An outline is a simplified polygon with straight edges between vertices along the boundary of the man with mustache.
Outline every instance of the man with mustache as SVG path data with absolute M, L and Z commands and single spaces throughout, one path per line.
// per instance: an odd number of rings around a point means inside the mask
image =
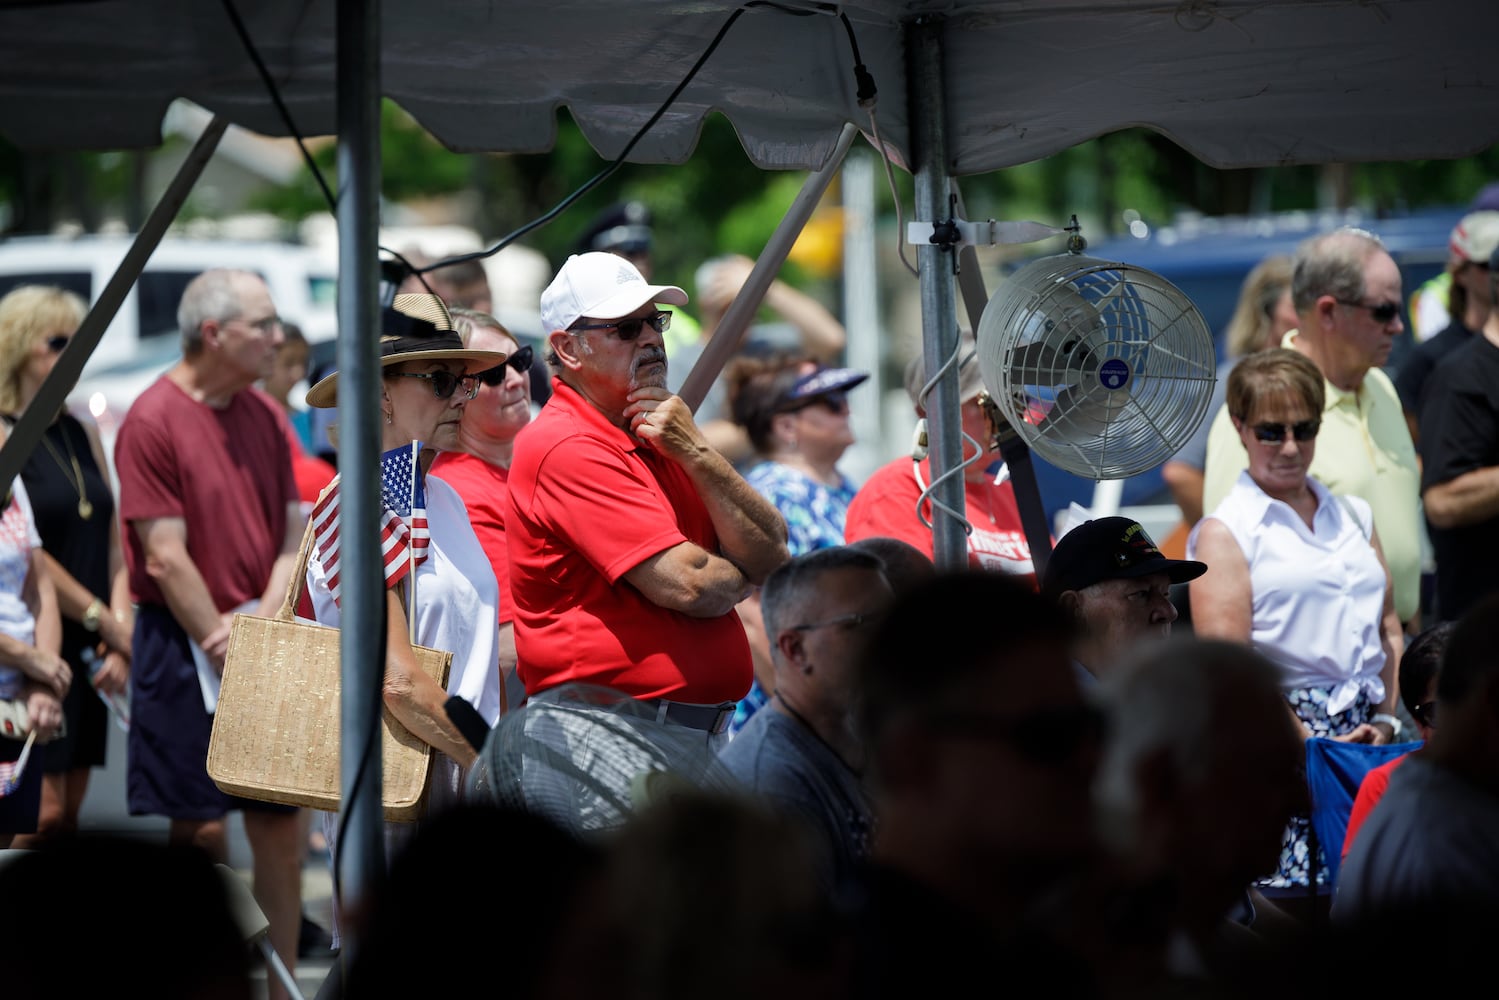
M 657 720 L 721 736 L 751 680 L 750 651 L 734 606 L 788 558 L 783 518 L 705 440 L 686 404 L 666 389 L 667 365 L 663 337 L 672 316 L 657 303 L 685 306 L 688 296 L 677 286 L 649 284 L 630 261 L 606 252 L 571 255 L 540 298 L 555 391 L 536 419 L 517 436 L 511 468 L 507 539 L 515 610 L 514 631 L 521 676 L 529 699 L 570 682 L 603 685 L 650 705 Z

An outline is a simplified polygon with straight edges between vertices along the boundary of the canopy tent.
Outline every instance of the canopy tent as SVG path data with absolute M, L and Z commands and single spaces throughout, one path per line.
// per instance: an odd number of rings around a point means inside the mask
M 1499 25 L 1499 6 L 1485 0 L 865 0 L 842 5 L 691 0 L 554 0 L 548 4 L 428 0 L 241 0 L 244 24 L 301 133 L 340 133 L 341 330 L 373 330 L 378 94 L 391 97 L 454 150 L 544 151 L 554 142 L 556 109 L 565 105 L 603 158 L 618 156 L 739 10 L 744 9 L 689 87 L 628 154 L 633 162 L 681 162 L 692 152 L 704 113 L 720 110 L 733 122 L 750 159 L 766 168 L 818 169 L 831 164 L 847 123 L 875 132 L 855 78 L 852 40 L 878 92 L 875 123 L 886 150 L 916 176 L 916 220 L 946 218 L 950 178 L 1027 162 L 1123 127 L 1146 126 L 1163 132 L 1209 164 L 1219 167 L 1462 156 L 1492 145 L 1499 136 L 1499 71 L 1489 51 Z M 0 2 L 0 134 L 25 150 L 154 147 L 168 102 L 186 97 L 237 124 L 274 136 L 287 132 L 223 5 L 194 0 Z M 360 810 L 345 823 L 355 850 L 339 864 L 359 891 L 378 871 L 378 768 L 361 775 L 379 704 L 351 711 L 348 699 L 373 690 L 368 643 L 377 635 L 378 572 L 372 560 L 347 566 L 344 652 L 345 802 L 361 791 Z M 377 369 L 370 338 L 342 336 L 344 474 L 361 482 L 375 467 L 374 395 Z M 930 371 L 949 356 L 956 343 L 955 281 L 945 250 L 927 245 L 919 250 L 925 354 Z M 934 479 L 959 463 L 956 371 L 946 373 L 931 396 Z M 938 563 L 962 559 L 962 538 L 951 519 L 939 516 Z M 377 512 L 372 494 L 344 508 L 373 542 Z M 950 480 L 938 499 L 961 510 L 961 481 Z M 23 419 L 11 443 L 23 446 L 41 432 Z M 977 292 L 965 278 L 970 315 Z
M 691 154 L 705 113 L 719 110 L 732 120 L 750 158 L 761 167 L 814 169 L 827 160 L 844 122 L 868 123 L 858 104 L 848 34 L 832 12 L 844 12 L 877 88 L 880 130 L 901 162 L 911 166 L 906 25 L 920 15 L 936 17 L 944 75 L 948 173 L 966 175 L 1028 162 L 1122 127 L 1147 126 L 1167 134 L 1203 161 L 1219 167 L 1468 155 L 1499 140 L 1499 66 L 1492 57 L 1499 7 L 1484 0 L 861 0 L 838 5 L 780 0 L 748 6 L 677 102 L 630 155 L 637 162 L 681 162 Z M 727 0 L 556 0 L 548 2 L 385 0 L 380 5 L 380 89 L 454 150 L 545 152 L 555 139 L 555 111 L 564 104 L 603 157 L 612 158 L 657 109 L 740 4 Z M 172 98 L 184 97 L 259 133 L 286 132 L 220 3 L 182 0 L 6 1 L 0 8 L 0 133 L 24 148 L 117 149 L 158 145 L 162 116 Z M 240 15 L 304 134 L 337 131 L 334 0 L 239 0 Z

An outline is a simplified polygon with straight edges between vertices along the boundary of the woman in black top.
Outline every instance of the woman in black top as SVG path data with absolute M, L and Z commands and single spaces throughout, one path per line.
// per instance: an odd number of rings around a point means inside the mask
M 45 773 L 37 839 L 75 832 L 91 768 L 104 767 L 109 713 L 100 694 L 114 696 L 121 705 L 128 685 L 133 616 L 108 468 L 96 429 L 63 410 L 48 428 L 21 471 L 56 592 L 63 625 L 62 653 L 75 678 L 64 701 L 65 735 L 39 748 Z M 75 295 L 55 287 L 21 286 L 0 299 L 0 411 L 10 423 L 24 413 L 86 314 L 85 303 Z M 17 838 L 16 847 L 36 846 L 30 837 Z

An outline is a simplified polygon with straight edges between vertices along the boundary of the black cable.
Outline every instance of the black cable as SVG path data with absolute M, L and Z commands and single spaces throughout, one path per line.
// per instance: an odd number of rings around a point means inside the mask
M 766 7 L 788 15 L 802 17 L 823 16 L 834 12 L 840 18 L 848 35 L 854 58 L 858 100 L 861 107 L 868 107 L 874 100 L 876 89 L 872 76 L 862 62 L 852 26 L 847 17 L 833 5 L 821 5 L 818 10 L 797 9 L 768 0 L 749 0 L 730 15 L 701 55 L 660 107 L 635 134 L 612 162 L 540 217 L 502 238 L 492 247 L 442 260 L 421 269 L 418 274 L 461 263 L 490 257 L 521 237 L 547 223 L 623 166 L 628 154 L 674 103 L 718 47 L 732 26 L 742 14 L 753 8 Z
M 759 5 L 776 6 L 763 0 L 753 0 L 732 13 L 716 34 L 706 49 L 660 107 L 634 135 L 618 156 L 603 169 L 541 216 L 504 237 L 491 248 L 453 257 L 440 261 L 421 269 L 422 273 L 459 263 L 490 257 L 526 234 L 544 225 L 622 167 L 627 156 L 645 135 L 672 105 L 720 44 L 730 28 L 748 8 Z
M 254 45 L 242 20 L 231 0 L 221 0 L 231 22 L 252 62 L 261 76 L 270 96 L 286 127 L 295 140 L 304 160 L 333 212 L 337 211 L 337 198 L 329 187 L 318 168 L 279 93 L 278 89 L 258 51 Z
M 315 161 L 280 94 L 276 84 L 253 42 L 232 0 L 221 0 L 226 12 L 249 57 L 259 73 L 286 129 L 293 138 L 304 161 L 328 204 L 330 212 L 337 213 L 338 198 L 329 186 Z M 421 272 L 404 256 L 384 246 L 379 246 L 378 250 L 388 254 L 404 266 L 408 274 L 415 275 L 429 293 L 435 294 L 429 283 L 421 276 Z
M 620 169 L 631 151 L 670 108 L 722 42 L 729 30 L 742 14 L 753 8 L 766 7 L 788 15 L 802 17 L 836 15 L 842 22 L 849 40 L 853 56 L 859 106 L 867 108 L 873 104 L 876 92 L 874 80 L 863 63 L 851 22 L 837 6 L 825 3 L 814 10 L 792 8 L 770 0 L 749 0 L 729 16 L 701 55 L 659 108 L 634 135 L 613 161 L 544 214 L 503 237 L 490 248 L 447 258 L 420 268 L 415 267 L 405 257 L 383 246 L 377 248 L 398 260 L 432 293 L 431 288 L 422 275 L 444 267 L 492 256 L 521 237 L 544 225 Z M 231 0 L 221 0 L 247 52 L 258 71 L 288 131 L 295 140 L 306 164 L 323 193 L 331 211 L 337 212 L 337 199 L 319 170 L 279 93 L 278 89 Z

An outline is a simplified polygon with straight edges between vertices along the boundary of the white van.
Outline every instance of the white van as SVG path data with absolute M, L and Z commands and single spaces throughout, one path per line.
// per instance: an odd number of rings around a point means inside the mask
M 134 398 L 181 356 L 176 314 L 181 295 L 194 276 L 209 268 L 228 267 L 256 272 L 266 280 L 278 312 L 286 321 L 297 323 L 312 344 L 332 340 L 336 333 L 336 268 L 325 255 L 309 247 L 292 243 L 183 239 L 167 237 L 158 245 L 84 368 L 79 383 L 69 397 L 70 408 L 96 419 L 107 444 Z M 130 236 L 14 237 L 0 242 L 0 296 L 22 284 L 53 284 L 75 292 L 93 305 L 133 242 Z

